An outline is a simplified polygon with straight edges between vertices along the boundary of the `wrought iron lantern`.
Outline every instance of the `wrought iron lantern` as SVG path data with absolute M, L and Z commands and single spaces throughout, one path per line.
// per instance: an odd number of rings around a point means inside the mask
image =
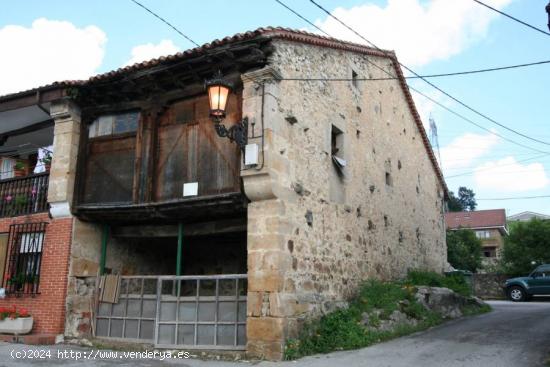
M 242 149 L 244 149 L 247 143 L 248 127 L 248 119 L 246 118 L 228 128 L 221 123 L 226 115 L 226 109 L 229 96 L 234 86 L 224 78 L 220 70 L 212 79 L 210 79 L 205 81 L 205 86 L 208 92 L 208 97 L 210 109 L 210 117 L 212 118 L 217 135 L 221 137 L 226 137 L 235 142 Z

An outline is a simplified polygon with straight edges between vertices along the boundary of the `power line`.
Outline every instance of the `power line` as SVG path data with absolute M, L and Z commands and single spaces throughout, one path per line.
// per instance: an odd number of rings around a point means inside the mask
M 147 7 L 141 3 L 135 0 L 129 0 L 139 6 L 164 23 L 167 25 L 187 40 L 193 44 L 198 47 L 200 47 L 200 45 L 192 39 L 186 35 L 173 25 L 162 17 L 157 14 Z
M 415 75 L 408 78 L 419 78 L 454 75 L 467 74 L 489 71 L 508 69 L 517 67 L 521 67 L 541 64 L 550 63 L 550 59 L 549 61 L 544 61 L 526 64 L 515 65 L 511 66 L 481 70 L 468 71 L 464 72 L 443 74 L 428 76 L 421 76 L 410 70 Z M 136 0 L 129 0 L 131 1 L 145 10 L 170 27 L 186 39 L 198 47 L 200 47 L 200 45 L 162 17 L 157 14 Z M 279 0 L 274 0 L 297 16 L 329 37 L 331 37 L 329 34 Z M 508 141 L 520 146 L 539 152 L 541 151 L 515 142 L 480 126 L 474 123 L 477 126 Z M 458 115 L 458 114 L 450 110 L 438 102 L 434 100 L 415 89 L 409 86 L 409 87 L 433 102 L 455 114 Z M 382 68 L 371 62 L 371 63 L 392 77 L 391 79 L 396 79 L 394 77 Z M 315 5 L 320 6 L 311 0 Z M 467 121 L 472 122 L 463 117 Z M 290 78 L 285 80 L 291 80 Z M 366 41 L 370 43 L 367 39 Z M 379 48 L 374 45 L 374 47 Z
M 521 64 L 499 67 L 480 69 L 465 71 L 446 73 L 437 74 L 433 74 L 414 76 L 408 76 L 404 79 L 410 79 L 433 78 L 440 77 L 457 76 L 481 73 L 505 70 L 525 67 L 550 63 L 550 60 Z M 295 81 L 330 81 L 328 82 L 337 81 L 376 81 L 395 80 L 400 78 L 395 77 L 391 77 L 381 78 L 284 78 L 280 80 Z M 280 1 L 274 0 L 278 2 Z
M 497 169 L 503 167 L 512 166 L 521 163 L 538 159 L 549 156 L 550 154 L 546 154 L 538 156 L 529 158 L 513 162 L 514 163 L 505 164 L 497 166 L 482 168 L 477 169 L 473 171 L 462 172 L 462 173 L 452 175 L 444 177 L 447 179 L 470 175 L 474 174 L 480 171 L 485 171 Z M 525 172 L 529 172 L 529 170 L 523 170 L 519 171 L 511 171 L 499 172 L 502 173 L 508 173 Z
M 533 196 L 517 197 L 513 197 L 493 198 L 475 198 L 476 201 L 490 201 L 492 200 L 496 201 L 505 200 L 518 200 L 531 199 L 546 198 L 550 198 L 550 195 L 542 195 L 538 196 Z
M 517 142 L 513 140 L 507 138 L 489 129 L 488 129 L 455 111 L 451 109 L 434 99 L 421 92 L 415 88 L 410 85 L 408 85 L 409 88 L 419 94 L 426 98 L 435 104 L 467 122 L 504 140 L 521 147 L 540 153 L 550 153 L 550 152 L 543 151 Z M 280 0 L 273 0 L 282 6 L 287 9 L 313 27 L 318 30 L 329 38 L 333 38 L 332 36 L 309 20 L 288 6 Z M 366 61 L 386 74 L 393 77 L 394 76 L 383 68 L 372 61 L 368 59 Z
M 445 160 L 448 162 L 452 162 L 469 161 L 473 159 L 471 158 L 453 158 L 449 159 L 449 158 Z M 497 159 L 502 158 L 502 155 L 483 155 L 482 158 L 485 159 Z M 514 153 L 514 156 L 531 156 L 535 154 L 537 154 L 533 152 L 525 152 L 521 153 Z M 462 146 L 457 146 L 457 148 L 469 149 L 471 148 L 465 145 L 464 145 Z M 456 168 L 451 168 L 451 170 L 454 170 L 458 168 Z M 506 150 L 509 152 L 509 149 Z
M 550 33 L 547 32 L 530 24 L 523 21 L 510 15 L 499 10 L 486 4 L 481 1 L 477 0 L 472 0 L 475 2 L 485 7 L 498 13 L 515 21 L 534 30 L 544 34 L 550 37 Z
M 543 141 L 532 137 L 511 128 L 495 120 L 483 113 L 477 110 L 453 96 L 428 80 L 422 77 L 413 70 L 402 63 L 398 61 L 399 65 L 414 75 L 417 76 L 426 83 L 446 96 L 469 110 L 495 124 L 517 135 L 538 143 L 550 146 L 550 142 Z M 386 55 L 391 58 L 391 55 L 388 55 L 387 51 L 383 50 L 363 36 L 359 33 L 319 4 L 314 0 L 308 0 L 313 4 L 329 16 L 369 44 Z
M 473 125 L 491 134 L 500 138 L 513 144 L 536 152 L 543 153 L 550 153 L 550 152 L 540 150 L 523 144 L 515 141 L 504 136 L 489 129 L 484 127 L 461 114 L 449 108 L 443 104 L 429 96 L 421 92 L 417 89 L 409 85 L 407 86 L 415 92 L 431 101 L 433 103 L 444 109 L 452 114 Z

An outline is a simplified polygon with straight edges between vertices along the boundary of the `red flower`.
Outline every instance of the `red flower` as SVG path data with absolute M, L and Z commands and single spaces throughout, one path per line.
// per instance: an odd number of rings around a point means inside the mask
M 19 317 L 28 317 L 30 316 L 28 312 L 25 308 L 20 308 L 19 313 Z

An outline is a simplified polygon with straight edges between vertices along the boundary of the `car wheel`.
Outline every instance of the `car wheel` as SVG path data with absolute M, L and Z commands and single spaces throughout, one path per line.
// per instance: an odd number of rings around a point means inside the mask
M 523 288 L 522 288 L 518 286 L 513 286 L 508 289 L 508 296 L 510 300 L 516 302 L 520 302 L 526 300 L 527 296 L 527 295 Z

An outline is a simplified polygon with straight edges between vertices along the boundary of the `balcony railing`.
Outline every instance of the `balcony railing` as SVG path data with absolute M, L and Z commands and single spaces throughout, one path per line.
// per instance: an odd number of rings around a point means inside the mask
M 48 210 L 47 198 L 49 178 L 49 173 L 41 173 L 23 177 L 0 180 L 0 217 L 11 217 L 28 214 L 43 212 Z

